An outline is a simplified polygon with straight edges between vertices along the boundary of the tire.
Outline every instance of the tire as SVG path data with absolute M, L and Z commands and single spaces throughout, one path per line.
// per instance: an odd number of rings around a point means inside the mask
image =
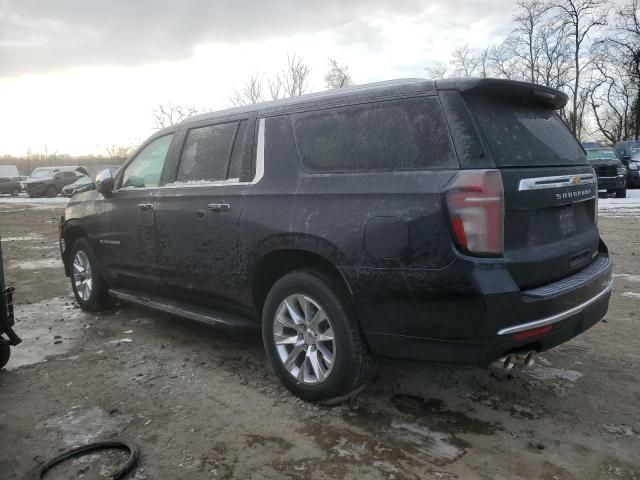
M 5 344 L 1 344 L 3 345 L 0 345 L 0 369 L 4 368 L 7 364 L 9 360 L 10 356 L 10 346 Z
M 371 362 L 369 354 L 354 313 L 351 303 L 343 290 L 332 276 L 316 271 L 299 270 L 285 275 L 274 284 L 266 297 L 262 319 L 262 335 L 267 356 L 278 377 L 293 394 L 306 401 L 323 401 L 347 398 L 364 386 L 369 377 Z M 324 318 L 314 315 L 321 309 L 327 317 L 313 328 L 310 321 L 305 324 L 312 327 L 307 331 L 303 321 L 293 327 L 291 322 L 294 317 L 286 304 L 285 299 L 302 318 L 305 301 L 309 309 L 308 318 Z M 282 338 L 286 337 L 289 343 L 276 345 L 274 332 Z M 286 324 L 275 319 L 277 315 L 281 318 L 286 318 Z M 286 360 L 291 358 L 295 359 L 285 368 Z M 331 336 L 333 341 L 319 340 Z M 297 353 L 291 354 L 297 348 Z
M 46 196 L 52 198 L 57 196 L 58 194 L 58 192 L 55 186 L 54 185 L 50 185 L 46 188 L 45 195 Z
M 108 286 L 99 270 L 97 262 L 90 246 L 86 239 L 82 238 L 73 243 L 68 261 L 70 262 L 69 268 L 72 287 L 76 300 L 81 308 L 86 311 L 94 312 L 103 310 L 109 307 L 111 303 L 108 293 Z M 87 271 L 89 276 L 87 284 Z
M 13 188 L 11 192 L 11 196 L 15 197 L 19 195 L 19 191 L 20 192 L 18 188 Z
M 616 192 L 616 198 L 626 198 L 626 188 L 621 188 L 623 189 L 617 189 Z

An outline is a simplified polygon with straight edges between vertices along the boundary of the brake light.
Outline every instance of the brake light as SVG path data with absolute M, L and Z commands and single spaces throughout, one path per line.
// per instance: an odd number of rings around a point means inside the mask
M 515 340 L 519 341 L 527 339 L 538 336 L 544 335 L 551 332 L 553 329 L 553 325 L 546 326 L 540 327 L 514 334 L 512 338 Z
M 459 249 L 469 254 L 497 256 L 502 255 L 504 250 L 504 193 L 501 174 L 498 170 L 465 170 L 458 173 L 446 191 L 446 202 L 454 241 Z

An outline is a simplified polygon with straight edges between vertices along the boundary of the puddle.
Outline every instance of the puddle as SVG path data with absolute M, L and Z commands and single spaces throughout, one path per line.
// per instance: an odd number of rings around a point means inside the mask
M 379 465 L 381 473 L 392 474 L 397 478 L 415 478 L 411 470 L 412 466 L 420 468 L 449 465 L 464 456 L 471 445 L 458 436 L 462 434 L 491 435 L 502 429 L 499 425 L 474 418 L 463 412 L 451 409 L 441 400 L 423 398 L 411 395 L 394 395 L 390 402 L 395 409 L 378 410 L 370 406 L 358 405 L 357 410 L 341 409 L 341 419 L 346 423 L 346 427 L 329 426 L 320 418 L 304 432 L 314 436 L 324 451 L 328 452 L 336 471 L 326 472 L 338 477 L 345 474 L 346 469 L 354 464 Z
M 15 312 L 16 324 L 14 328 L 16 332 L 23 340 L 18 346 L 12 348 L 11 357 L 5 369 L 14 370 L 21 367 L 46 361 L 48 357 L 65 354 L 71 350 L 82 335 L 82 320 L 87 318 L 87 314 L 83 313 L 79 308 L 73 308 L 74 304 L 66 298 L 55 298 L 28 305 L 19 304 L 15 306 Z

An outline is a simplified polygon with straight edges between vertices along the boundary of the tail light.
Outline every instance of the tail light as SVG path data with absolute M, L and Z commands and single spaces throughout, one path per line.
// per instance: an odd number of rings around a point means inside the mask
M 474 255 L 501 256 L 504 250 L 504 193 L 501 175 L 498 170 L 465 170 L 458 173 L 446 191 L 446 201 L 452 233 L 457 246 L 461 251 Z

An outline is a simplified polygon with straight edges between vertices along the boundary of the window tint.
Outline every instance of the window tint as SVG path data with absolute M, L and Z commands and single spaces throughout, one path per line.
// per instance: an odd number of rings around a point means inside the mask
M 239 124 L 233 149 L 227 177 L 229 179 L 238 179 L 243 180 L 246 175 L 244 164 L 244 160 L 246 157 L 248 122 L 244 120 Z
M 166 158 L 174 134 L 169 134 L 153 141 L 143 149 L 127 167 L 123 173 L 122 187 L 134 187 L 138 188 L 149 187 L 156 187 L 159 185 L 162 172 Z
M 226 180 L 232 148 L 238 122 L 228 123 L 191 129 L 188 133 L 183 149 L 177 176 L 177 181 L 182 182 L 204 180 L 209 181 Z
M 579 144 L 554 110 L 545 106 L 531 103 L 527 104 L 493 97 L 481 96 L 471 96 L 466 99 L 480 129 L 483 133 L 495 160 L 497 166 L 530 166 L 586 164 L 585 156 Z
M 308 170 L 320 172 L 402 170 L 437 168 L 454 168 L 457 164 L 444 117 L 437 97 L 428 97 L 387 101 L 301 113 L 292 115 L 293 129 L 303 164 Z

